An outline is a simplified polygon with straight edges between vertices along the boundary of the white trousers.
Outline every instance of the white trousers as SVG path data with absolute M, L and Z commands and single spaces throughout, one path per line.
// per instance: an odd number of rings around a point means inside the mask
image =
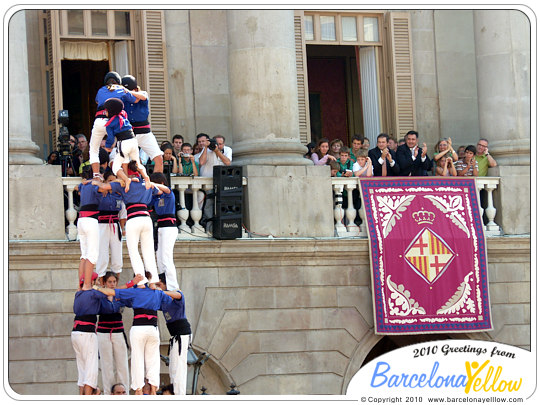
M 81 255 L 80 259 L 88 259 L 92 264 L 96 264 L 99 254 L 99 227 L 98 220 L 90 217 L 78 218 L 77 225 L 77 229 L 80 243 Z
M 129 218 L 126 223 L 126 243 L 132 267 L 135 274 L 140 274 L 145 276 L 145 269 L 151 273 L 151 279 L 147 281 L 146 277 L 137 284 L 142 285 L 148 281 L 152 283 L 159 281 L 154 249 L 153 228 L 152 219 L 148 216 Z M 138 249 L 139 242 L 140 240 L 142 259 Z
M 112 386 L 117 383 L 122 383 L 125 388 L 129 386 L 128 351 L 123 333 L 102 333 L 98 332 L 97 336 L 99 352 L 99 360 L 101 371 L 104 395 L 110 395 Z
M 158 273 L 160 274 L 165 273 L 167 288 L 167 290 L 174 291 L 180 290 L 178 285 L 177 276 L 173 255 L 174 246 L 178 235 L 178 229 L 175 225 L 171 227 L 162 227 L 158 228 L 158 246 L 156 254 L 157 259 Z
M 98 342 L 96 333 L 73 331 L 71 333 L 71 340 L 74 351 L 75 351 L 78 374 L 78 380 L 77 384 L 80 388 L 86 385 L 96 388 L 98 381 Z
M 121 230 L 117 224 L 100 223 L 98 224 L 99 230 L 99 253 L 96 267 L 96 271 L 99 277 L 105 276 L 109 262 L 110 257 L 110 270 L 116 273 L 122 272 L 123 262 L 122 251 Z
M 137 141 L 140 148 L 148 155 L 152 161 L 156 156 L 163 155 L 163 151 L 160 149 L 154 134 L 151 132 L 147 132 L 149 133 L 137 134 L 136 137 Z
M 169 355 L 169 369 L 170 381 L 172 382 L 175 395 L 186 395 L 187 375 L 187 356 L 189 345 L 190 335 L 181 335 L 181 352 L 179 355 L 178 341 L 174 339 Z
M 118 170 L 122 169 L 122 164 L 128 163 L 132 160 L 136 161 L 139 167 L 141 165 L 139 155 L 139 150 L 137 141 L 136 137 L 131 139 L 121 141 L 117 141 L 117 152 L 114 157 L 112 168 L 113 174 L 117 175 Z
M 94 122 L 89 143 L 89 160 L 90 164 L 95 163 L 99 163 L 99 150 L 101 143 L 102 139 L 107 136 L 105 124 L 107 123 L 108 119 L 106 118 L 95 118 Z
M 140 326 L 132 326 L 130 330 L 131 354 L 131 387 L 133 390 L 142 389 L 144 385 L 145 377 L 152 386 L 159 387 L 160 379 L 160 353 L 159 348 L 160 342 L 159 331 L 157 327 L 144 325 Z

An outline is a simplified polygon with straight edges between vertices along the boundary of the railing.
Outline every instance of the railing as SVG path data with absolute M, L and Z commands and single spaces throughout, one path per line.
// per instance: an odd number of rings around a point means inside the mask
M 357 210 L 353 196 L 353 191 L 357 190 L 359 198 L 361 199 L 358 178 L 333 177 L 332 184 L 335 204 L 334 209 L 334 235 L 340 237 L 367 237 L 367 232 L 364 221 L 363 200 Z M 486 236 L 497 236 L 502 234 L 501 228 L 495 223 L 496 209 L 494 205 L 493 192 L 497 190 L 500 179 L 499 177 L 476 177 L 477 186 L 479 191 L 486 190 L 486 209 L 481 208 L 481 215 L 485 214 L 487 220 L 484 226 L 484 232 Z M 360 218 L 361 223 L 358 225 L 354 222 Z M 343 208 L 343 203 L 346 199 L 346 209 Z M 345 196 L 342 195 L 345 190 Z
M 201 202 L 204 198 L 204 192 L 213 190 L 213 178 L 197 177 L 171 176 L 171 188 L 177 191 L 180 208 L 177 212 L 179 233 L 178 240 L 198 238 L 208 238 L 212 235 L 204 229 L 200 222 L 202 218 Z M 358 178 L 348 178 L 336 177 L 331 179 L 335 204 L 333 209 L 334 219 L 334 234 L 338 237 L 367 237 L 367 231 L 365 224 Z M 497 210 L 494 204 L 493 194 L 498 189 L 500 177 L 476 177 L 478 190 L 486 190 L 486 206 L 485 210 L 481 208 L 481 214 L 487 218 L 484 226 L 485 236 L 497 236 L 502 234 L 502 229 L 494 222 Z M 66 232 L 68 240 L 77 240 L 77 230 L 75 223 L 78 213 L 73 200 L 73 192 L 76 186 L 81 183 L 81 178 L 63 177 L 63 183 L 67 196 L 67 208 L 65 212 L 67 225 Z M 186 207 L 186 194 L 192 194 L 194 203 L 189 211 Z M 343 198 L 345 198 L 347 208 L 343 208 Z M 188 225 L 189 217 L 193 221 L 193 225 Z M 246 187 L 247 181 L 245 177 L 242 184 Z M 245 230 L 242 237 L 247 237 Z
M 178 191 L 178 199 L 180 208 L 177 212 L 177 217 L 179 224 L 179 234 L 177 239 L 210 238 L 212 233 L 207 232 L 200 223 L 203 214 L 202 207 L 202 202 L 204 199 L 204 193 L 213 189 L 213 177 L 170 176 L 171 189 Z M 82 179 L 79 177 L 62 177 L 63 185 L 67 195 L 67 207 L 65 213 L 67 222 L 66 233 L 68 240 L 78 240 L 77 228 L 75 224 L 78 214 L 78 210 L 74 203 L 73 194 L 75 187 L 81 183 Z M 186 207 L 186 194 L 193 194 L 193 205 L 189 211 Z M 189 218 L 193 221 L 193 225 L 189 227 L 187 223 Z M 243 178 L 243 186 L 247 184 L 246 178 Z M 247 233 L 243 232 L 243 237 L 247 237 Z

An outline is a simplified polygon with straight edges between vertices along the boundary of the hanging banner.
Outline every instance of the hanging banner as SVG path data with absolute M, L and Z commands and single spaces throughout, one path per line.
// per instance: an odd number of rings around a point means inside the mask
M 365 215 L 369 238 L 372 276 L 372 289 L 375 317 L 375 334 L 406 334 L 481 331 L 492 330 L 489 300 L 487 269 L 486 246 L 475 178 L 428 177 L 382 178 L 359 179 L 364 203 Z

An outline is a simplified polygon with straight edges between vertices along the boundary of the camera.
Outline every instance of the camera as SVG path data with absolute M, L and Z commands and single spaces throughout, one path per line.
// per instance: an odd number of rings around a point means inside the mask
M 212 139 L 210 139 L 209 142 L 208 149 L 213 151 L 217 148 L 217 144 L 216 140 Z
M 68 110 L 60 110 L 58 114 L 58 123 L 60 124 L 58 136 L 58 148 L 61 156 L 65 156 L 71 154 L 71 149 L 69 129 L 67 127 L 69 120 L 69 114 Z
M 72 158 L 77 156 L 74 153 L 76 149 L 72 151 L 72 146 L 70 143 L 70 135 L 69 130 L 67 126 L 69 122 L 69 114 L 68 110 L 60 110 L 58 114 L 58 122 L 60 125 L 57 138 L 58 142 L 59 159 L 62 167 L 62 178 L 73 174 L 74 170 L 74 166 Z

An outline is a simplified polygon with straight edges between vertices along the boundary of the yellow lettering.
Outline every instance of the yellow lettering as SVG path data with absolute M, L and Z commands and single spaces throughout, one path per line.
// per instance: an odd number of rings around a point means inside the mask
M 482 389 L 486 392 L 490 391 L 497 392 L 503 392 L 507 390 L 510 392 L 519 390 L 521 386 L 522 380 L 520 377 L 519 381 L 508 380 L 510 381 L 502 380 L 498 382 L 503 370 L 503 366 L 498 366 L 496 370 L 493 366 L 489 366 L 486 370 L 485 378 L 483 378 L 478 374 L 491 362 L 487 360 L 480 365 L 475 361 L 471 363 L 467 361 L 465 363 L 466 371 L 468 380 L 465 389 L 465 393 L 469 393 L 471 389 L 476 392 L 480 391 Z
M 471 363 L 467 362 L 465 362 L 467 376 L 468 380 L 467 384 L 465 388 L 465 393 L 469 393 L 469 392 L 474 381 L 476 377 L 489 362 L 489 360 L 487 360 L 479 367 L 479 363 L 475 361 Z M 472 372 L 472 368 L 476 369 L 477 367 L 478 369 L 473 375 Z M 476 392 L 476 387 L 477 385 L 475 382 L 474 386 L 475 385 L 474 389 Z
M 516 380 L 516 382 L 514 382 L 513 388 L 510 381 L 510 383 L 508 383 L 508 392 L 515 391 L 519 390 L 521 385 L 522 380 L 520 377 L 519 381 L 519 385 Z

